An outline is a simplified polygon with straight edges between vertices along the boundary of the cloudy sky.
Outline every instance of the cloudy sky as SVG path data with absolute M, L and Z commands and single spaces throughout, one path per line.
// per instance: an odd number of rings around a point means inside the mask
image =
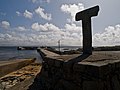
M 120 11 L 119 13 L 120 5 L 120 0 L 0 0 L 0 46 L 6 45 L 7 46 L 13 46 L 17 45 L 18 46 L 31 45 L 35 45 L 39 46 L 44 45 L 57 45 L 58 40 L 61 40 L 61 44 L 64 45 L 70 45 L 68 46 L 75 45 L 82 45 L 82 25 L 81 21 L 77 22 L 75 20 L 75 15 L 76 13 L 85 9 L 93 6 L 98 5 L 100 6 L 100 10 L 98 16 L 93 18 L 92 19 L 93 40 L 93 45 L 96 46 L 120 45 Z

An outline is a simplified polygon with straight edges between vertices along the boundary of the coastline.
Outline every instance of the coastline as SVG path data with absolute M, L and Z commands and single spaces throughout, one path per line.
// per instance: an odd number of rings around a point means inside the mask
M 22 59 L 7 61 L 0 61 L 0 90 L 12 90 L 9 88 L 11 88 L 17 84 L 25 81 L 29 79 L 31 79 L 35 80 L 33 79 L 40 71 L 41 64 L 40 63 L 36 63 L 35 60 L 35 58 L 32 59 Z
M 25 90 L 27 90 L 31 84 L 33 84 L 34 81 L 36 77 L 36 75 L 40 73 L 42 66 L 42 64 L 40 63 L 33 62 L 28 65 L 26 65 L 17 70 L 14 71 L 9 73 L 10 74 L 4 75 L 4 76 L 0 78 L 0 89 L 3 90 L 22 90 L 20 89 Z M 114 58 L 120 59 L 120 52 L 118 51 L 95 51 L 93 52 L 99 55 L 102 54 L 109 56 L 107 57 L 115 56 Z M 7 64 L 8 65 L 13 62 L 18 62 L 26 60 L 24 59 L 20 59 L 18 60 L 2 61 L 0 61 L 0 66 L 3 65 Z M 51 55 L 50 52 L 49 54 Z M 6 66 L 5 67 L 6 69 Z

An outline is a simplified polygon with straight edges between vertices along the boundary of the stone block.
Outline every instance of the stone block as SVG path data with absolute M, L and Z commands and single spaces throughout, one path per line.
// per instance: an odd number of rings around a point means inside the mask
M 59 60 L 55 60 L 54 66 L 57 67 L 62 67 L 64 62 Z
M 60 81 L 62 85 L 61 89 L 62 88 L 61 90 L 82 90 L 82 88 L 78 86 L 74 83 L 71 81 L 63 80 L 63 79 Z M 57 89 L 56 88 L 56 90 L 57 90 Z
M 54 66 L 55 59 L 49 58 L 51 57 L 45 57 L 45 63 L 46 61 L 49 66 Z
M 94 77 L 99 78 L 105 78 L 103 77 L 109 74 L 113 71 L 117 69 L 118 68 L 119 68 L 120 63 L 119 65 L 120 60 L 116 60 L 112 61 L 108 60 L 110 61 L 103 62 L 99 61 L 101 62 L 80 62 L 75 64 L 73 68 L 74 71 L 80 73 L 85 73 Z
M 104 89 L 104 84 L 102 82 L 96 81 L 83 81 L 83 89 L 81 90 L 104 90 L 105 88 Z
M 112 85 L 113 89 L 114 90 L 120 90 L 120 82 L 117 77 L 116 74 L 113 78 L 112 76 L 112 83 L 113 87 Z

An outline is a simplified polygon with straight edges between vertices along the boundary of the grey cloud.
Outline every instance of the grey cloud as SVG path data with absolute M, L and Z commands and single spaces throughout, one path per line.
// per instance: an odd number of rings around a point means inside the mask
M 0 27 L 5 28 L 3 29 L 8 29 L 10 27 L 10 23 L 7 21 L 3 21 L 0 23 Z

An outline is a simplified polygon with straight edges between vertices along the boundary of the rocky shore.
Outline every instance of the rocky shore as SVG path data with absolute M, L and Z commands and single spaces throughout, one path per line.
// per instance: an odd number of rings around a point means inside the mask
M 7 75 L 2 74 L 0 78 L 0 90 L 21 90 L 22 87 L 20 86 L 19 88 L 19 85 L 21 85 L 21 83 L 24 83 L 25 86 L 25 83 L 24 82 L 28 81 L 26 80 L 30 81 L 31 84 L 33 82 L 30 80 L 34 80 L 35 76 L 39 73 L 41 68 L 41 64 L 40 63 L 36 63 L 32 60 L 20 60 L 18 61 L 10 61 L 2 62 L 0 63 L 0 67 L 2 67 L 2 71 L 0 71 L 0 73 L 5 71 L 5 74 Z M 12 65 L 16 66 L 14 69 L 14 70 L 10 67 L 8 66 L 14 66 Z M 6 71 L 6 68 L 9 70 L 11 71 Z M 22 90 L 25 90 L 25 88 L 24 86 Z M 26 84 L 29 86 L 29 85 L 27 82 Z

